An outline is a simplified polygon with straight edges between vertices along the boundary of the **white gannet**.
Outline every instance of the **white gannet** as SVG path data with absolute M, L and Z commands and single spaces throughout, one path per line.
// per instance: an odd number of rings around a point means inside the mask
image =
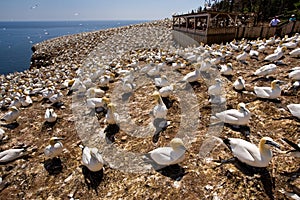
M 215 84 L 210 86 L 209 86 L 208 90 L 208 94 L 211 95 L 220 95 L 222 92 L 222 82 L 221 80 L 217 78 L 216 80 L 215 78 Z
M 240 76 L 234 81 L 233 86 L 235 90 L 243 90 L 245 87 L 245 80 Z
M 159 93 L 161 97 L 168 97 L 172 94 L 173 94 L 174 91 L 176 87 L 175 84 L 170 84 L 170 85 L 163 87 L 159 89 Z
M 82 155 L 82 161 L 83 165 L 87 167 L 90 171 L 95 172 L 99 171 L 103 169 L 103 164 L 104 162 L 102 157 L 97 148 L 90 148 L 86 146 L 83 148 Z
M 89 98 L 86 100 L 86 104 L 88 108 L 94 108 L 103 107 L 108 103 L 109 99 L 105 97 L 101 98 Z
M 300 80 L 300 69 L 298 69 L 291 71 L 289 74 L 289 78 L 293 80 Z
M 286 51 L 286 47 L 282 47 L 277 53 L 275 53 L 268 55 L 264 58 L 264 61 L 268 61 L 271 62 L 281 59 L 284 54 L 285 49 Z
M 257 97 L 262 98 L 271 99 L 275 99 L 281 96 L 281 89 L 279 85 L 283 82 L 279 80 L 275 80 L 271 82 L 271 87 L 260 87 L 256 86 L 254 87 L 254 91 Z
M 201 77 L 201 75 L 199 71 L 199 69 L 195 69 L 194 71 L 190 72 L 184 76 L 182 80 L 188 82 L 194 82 L 198 81 Z
M 245 50 L 244 52 L 236 56 L 236 60 L 241 62 L 245 62 L 246 58 L 247 60 L 248 54 Z
M 251 115 L 250 111 L 247 109 L 244 103 L 239 103 L 237 107 L 237 109 L 231 109 L 216 113 L 216 117 L 225 123 L 231 124 L 234 125 L 247 125 L 250 119 Z
M 299 158 L 300 158 L 300 144 L 297 144 L 291 141 L 286 138 L 282 138 L 283 142 L 284 141 L 292 147 L 293 147 L 293 150 L 287 151 L 287 153 L 288 153 L 292 156 Z
M 300 104 L 291 104 L 287 105 L 288 108 L 292 115 L 300 119 Z
M 223 75 L 233 75 L 233 70 L 232 63 L 228 63 L 225 65 L 220 65 L 221 69 L 220 68 L 220 73 Z
M 10 107 L 15 106 L 13 107 L 20 108 L 22 105 L 20 98 L 18 96 L 14 96 L 13 99 L 13 100 L 9 106 Z
M 62 92 L 58 91 L 57 92 L 57 93 L 53 95 L 50 97 L 49 96 L 49 101 L 54 104 L 55 103 L 57 103 L 61 101 L 63 97 L 63 96 Z
M 21 148 L 22 149 L 10 149 L 0 152 L 0 163 L 4 163 L 12 161 L 24 155 L 24 153 L 25 149 Z
M 105 116 L 105 119 L 106 123 L 111 124 L 117 124 L 115 123 L 119 120 L 119 116 L 116 112 L 115 114 L 115 105 L 113 103 L 109 103 L 107 106 L 107 112 Z
M 255 167 L 267 167 L 272 158 L 272 151 L 270 150 L 271 146 L 273 146 L 277 148 L 280 148 L 279 144 L 273 141 L 273 139 L 269 137 L 262 137 L 260 141 L 258 147 L 254 144 L 242 139 L 238 138 L 227 138 L 222 141 L 229 147 L 232 152 L 232 153 L 237 159 L 246 164 Z
M 300 48 L 297 48 L 295 49 L 290 52 L 289 53 L 290 56 L 293 57 L 299 57 L 300 55 Z
M 54 110 L 53 108 L 47 108 L 45 112 L 45 113 L 44 117 L 47 122 L 52 123 L 56 121 L 57 119 L 57 115 Z
M 167 112 L 168 110 L 166 106 L 162 100 L 160 95 L 159 92 L 155 91 L 152 95 L 155 99 L 156 103 L 157 101 L 157 106 L 156 104 L 153 110 L 153 116 L 156 118 L 161 118 L 165 119 L 167 115 Z
M 52 137 L 49 142 L 50 144 L 47 146 L 46 146 L 44 150 L 44 155 L 45 153 L 46 158 L 53 158 L 58 156 L 62 153 L 63 149 L 63 144 L 59 141 L 63 139 L 62 138 L 56 137 Z
M 5 132 L 1 127 L 0 130 L 0 141 L 2 141 L 2 140 L 5 136 Z
M 166 76 L 164 75 L 160 76 L 162 77 L 156 78 L 154 80 L 155 86 L 158 87 L 164 87 L 170 85 L 170 84 Z
M 20 111 L 14 106 L 13 106 L 11 107 L 10 107 L 8 112 L 1 117 L 1 121 L 5 121 L 7 123 L 11 123 L 17 120 L 17 119 L 20 115 Z
M 26 95 L 25 97 L 24 95 L 20 97 L 20 100 L 23 107 L 28 107 L 26 106 L 32 105 L 33 102 L 30 96 Z
M 98 88 L 93 87 L 89 88 L 86 92 L 87 97 L 90 98 L 97 97 L 95 98 L 100 98 L 104 96 L 105 95 L 105 91 L 99 88 Z
M 183 161 L 184 160 L 186 148 L 185 147 L 182 140 L 179 138 L 173 138 L 170 143 L 170 146 L 172 147 L 163 147 L 157 148 L 149 152 L 148 154 L 152 160 L 158 164 L 163 166 L 167 166 L 177 164 Z
M 254 72 L 254 75 L 261 76 L 266 76 L 271 74 L 276 71 L 277 67 L 275 64 L 267 64 L 269 65 L 265 65 L 261 67 Z

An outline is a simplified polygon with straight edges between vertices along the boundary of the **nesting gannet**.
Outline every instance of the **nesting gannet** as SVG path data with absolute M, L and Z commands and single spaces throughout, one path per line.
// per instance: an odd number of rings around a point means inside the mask
M 289 78 L 293 80 L 300 80 L 300 69 L 298 69 L 291 71 L 289 74 Z
M 11 123 L 17 120 L 17 119 L 20 115 L 20 111 L 14 106 L 13 106 L 11 107 L 10 107 L 8 112 L 1 117 L 1 121 L 5 121 L 7 123 Z
M 170 84 L 166 76 L 164 75 L 160 76 L 162 77 L 156 78 L 154 80 L 155 86 L 158 87 L 164 87 L 170 85 Z
M 33 102 L 30 96 L 26 95 L 27 96 L 22 96 L 20 97 L 20 101 L 23 107 L 28 107 L 26 106 L 32 105 Z
M 293 147 L 293 150 L 287 151 L 287 153 L 288 153 L 292 156 L 299 158 L 300 158 L 300 144 L 297 144 L 291 141 L 286 138 L 282 138 L 283 142 L 284 141 L 292 147 Z
M 161 118 L 165 119 L 167 114 L 168 109 L 167 108 L 163 101 L 162 100 L 160 95 L 159 92 L 155 91 L 152 95 L 155 99 L 157 103 L 158 104 L 154 107 L 153 112 L 153 116 L 156 118 Z
M 233 75 L 233 70 L 232 63 L 228 63 L 225 65 L 220 65 L 221 69 L 220 68 L 220 73 L 223 75 Z
M 52 123 L 56 121 L 57 119 L 57 114 L 55 113 L 53 108 L 47 108 L 45 112 L 45 113 L 44 117 L 47 122 Z
M 300 119 L 300 104 L 291 104 L 287 105 L 288 108 L 292 115 Z
M 161 97 L 168 97 L 172 94 L 173 94 L 175 87 L 176 87 L 175 84 L 170 84 L 170 85 L 163 87 L 159 89 L 159 93 Z
M 195 69 L 194 71 L 190 72 L 184 76 L 182 80 L 188 82 L 194 82 L 198 81 L 201 77 L 201 75 L 199 71 L 199 69 Z
M 63 144 L 59 141 L 63 139 L 62 138 L 56 137 L 52 137 L 49 142 L 50 144 L 47 146 L 46 146 L 44 150 L 44 155 L 45 153 L 46 158 L 53 158 L 58 156 L 62 153 L 63 149 Z
M 247 125 L 250 119 L 251 115 L 250 111 L 247 109 L 244 103 L 239 103 L 237 107 L 237 109 L 231 109 L 216 113 L 216 117 L 225 123 L 231 124 L 234 125 Z
M 5 136 L 5 132 L 1 127 L 0 130 L 0 142 Z
M 270 150 L 271 146 L 273 146 L 277 148 L 280 148 L 279 144 L 273 141 L 273 139 L 269 137 L 263 137 L 260 141 L 258 147 L 254 144 L 242 139 L 238 138 L 227 138 L 222 141 L 229 147 L 232 152 L 232 153 L 237 159 L 246 164 L 255 167 L 267 167 L 272 158 L 272 151 Z
M 236 60 L 241 62 L 245 62 L 246 58 L 247 60 L 248 54 L 245 50 L 244 52 L 236 56 Z
M 243 90 L 245 87 L 245 80 L 240 76 L 234 81 L 233 86 L 235 90 Z
M 89 98 L 86 100 L 86 104 L 88 108 L 94 108 L 103 107 L 108 103 L 109 99 L 105 97 L 101 98 Z
M 54 104 L 55 103 L 57 103 L 61 101 L 63 97 L 63 96 L 62 92 L 58 91 L 56 92 L 58 93 L 51 95 L 53 96 L 49 97 L 49 101 Z
M 222 92 L 222 81 L 219 79 L 215 79 L 215 83 L 216 84 L 209 86 L 208 90 L 208 94 L 211 95 L 220 95 Z
M 95 172 L 99 171 L 103 169 L 103 164 L 104 162 L 102 157 L 97 148 L 90 148 L 86 146 L 86 147 L 83 148 L 82 155 L 82 161 L 83 165 L 87 167 L 90 171 Z
M 276 71 L 277 67 L 275 64 L 267 64 L 269 65 L 265 65 L 261 67 L 254 72 L 254 75 L 261 76 L 266 76 L 271 74 Z
M 21 148 L 22 149 L 10 149 L 0 152 L 0 163 L 6 163 L 14 160 L 24 155 L 24 153 L 25 149 Z
M 93 87 L 89 88 L 86 92 L 87 97 L 90 98 L 97 97 L 95 98 L 100 98 L 104 96 L 105 95 L 105 91 L 103 91 L 103 90 L 99 88 L 98 88 Z
M 279 80 L 275 80 L 271 82 L 271 87 L 260 87 L 256 86 L 254 87 L 254 91 L 257 97 L 262 98 L 271 99 L 275 99 L 281 96 L 281 89 L 279 85 L 283 82 Z
M 109 103 L 107 106 L 107 112 L 105 116 L 106 123 L 111 124 L 116 124 L 117 120 L 118 121 L 119 116 L 116 112 L 115 114 L 115 105 L 113 103 Z
M 289 53 L 290 56 L 293 57 L 299 57 L 300 55 L 300 48 L 297 48 L 295 49 L 290 52 Z
M 8 106 L 10 107 L 15 106 L 13 107 L 20 108 L 22 105 L 20 98 L 18 96 L 14 96 L 12 101 L 10 105 Z
M 277 53 L 274 53 L 269 55 L 264 58 L 264 61 L 268 61 L 271 62 L 281 59 L 284 54 L 285 49 L 286 51 L 286 47 L 282 47 Z
M 152 160 L 158 164 L 163 166 L 167 166 L 177 164 L 183 161 L 184 160 L 186 148 L 185 147 L 182 140 L 179 138 L 173 138 L 170 143 L 171 147 L 161 147 L 153 150 L 148 153 L 148 154 Z

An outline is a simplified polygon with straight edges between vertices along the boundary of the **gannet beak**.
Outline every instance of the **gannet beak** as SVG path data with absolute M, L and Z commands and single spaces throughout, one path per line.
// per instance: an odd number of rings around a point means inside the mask
M 277 143 L 273 141 L 268 140 L 267 139 L 266 144 L 276 147 L 276 148 L 280 149 L 280 145 Z

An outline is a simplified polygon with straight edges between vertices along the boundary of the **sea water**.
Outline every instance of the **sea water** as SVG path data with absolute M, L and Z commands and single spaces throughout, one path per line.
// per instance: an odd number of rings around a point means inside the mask
M 9 22 L 0 22 L 0 74 L 6 74 L 18 71 L 23 71 L 29 68 L 30 64 L 30 60 L 32 53 L 31 47 L 36 43 L 49 39 L 65 35 L 75 34 L 83 32 L 87 32 L 110 28 L 112 28 L 134 24 L 142 23 L 147 21 L 136 21 L 138 20 L 130 21 L 121 20 L 119 21 L 52 21 L 16 22 L 17 21 Z

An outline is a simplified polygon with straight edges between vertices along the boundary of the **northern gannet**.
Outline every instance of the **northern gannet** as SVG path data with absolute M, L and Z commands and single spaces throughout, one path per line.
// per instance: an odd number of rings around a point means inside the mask
M 262 98 L 271 99 L 275 99 L 281 96 L 281 89 L 279 85 L 283 82 L 279 80 L 275 80 L 271 82 L 271 87 L 260 87 L 256 86 L 254 87 L 254 91 L 257 97 Z
M 237 109 L 231 109 L 216 113 L 216 117 L 222 121 L 222 122 L 234 125 L 247 125 L 250 119 L 251 115 L 250 111 L 247 109 L 244 103 L 239 103 L 237 107 Z
M 93 108 L 104 107 L 109 101 L 109 99 L 105 97 L 101 98 L 89 98 L 86 100 L 86 104 L 88 108 Z
M 233 70 L 232 63 L 228 63 L 225 65 L 220 65 L 221 69 L 220 68 L 220 73 L 223 75 L 233 75 Z
M 163 87 L 159 89 L 159 93 L 161 97 L 168 97 L 172 94 L 173 94 L 175 88 L 176 88 L 175 84 L 170 84 L 170 85 Z
M 300 68 L 295 70 L 294 70 L 289 73 L 289 78 L 293 80 L 300 80 Z
M 245 80 L 240 76 L 234 81 L 233 86 L 235 90 L 239 90 L 239 91 L 244 89 L 245 87 Z
M 0 163 L 6 163 L 14 160 L 24 155 L 24 153 L 25 149 L 21 148 L 19 149 L 10 149 L 0 152 Z
M 11 107 L 10 107 L 8 112 L 1 117 L 1 121 L 5 121 L 7 123 L 11 123 L 17 120 L 17 119 L 20 115 L 20 111 L 14 106 L 13 106 Z
M 5 132 L 1 127 L 0 130 L 0 141 L 2 141 L 2 140 L 5 136 Z
M 57 91 L 57 93 L 52 95 L 53 96 L 49 97 L 49 101 L 54 104 L 55 103 L 57 103 L 61 101 L 63 97 L 63 95 L 61 91 Z
M 154 80 L 155 86 L 158 87 L 164 87 L 170 85 L 170 84 L 166 76 L 164 75 L 160 76 L 162 77 L 156 78 Z
M 45 147 L 44 152 L 45 156 L 47 157 L 45 158 L 53 158 L 58 156 L 62 153 L 63 149 L 63 145 L 60 141 L 62 140 L 62 138 L 56 137 L 52 137 L 49 142 L 50 143 L 49 145 Z
M 295 49 L 290 52 L 289 53 L 290 56 L 293 57 L 299 57 L 300 55 L 300 48 L 297 48 Z
M 57 115 L 54 110 L 53 108 L 47 108 L 45 112 L 45 113 L 44 117 L 47 122 L 52 123 L 56 121 L 57 119 Z
M 269 55 L 264 58 L 264 61 L 267 61 L 272 62 L 280 59 L 284 55 L 284 51 L 288 48 L 285 47 L 283 47 L 276 53 L 274 53 Z
M 211 95 L 220 95 L 222 92 L 222 82 L 221 80 L 217 78 L 216 80 L 215 78 L 215 84 L 210 86 L 209 86 L 208 90 L 208 94 Z
M 158 104 L 154 107 L 153 112 L 153 116 L 156 118 L 161 118 L 165 119 L 167 115 L 167 112 L 168 110 L 166 106 L 162 100 L 160 95 L 159 92 L 155 91 L 152 95 L 155 99 L 155 100 L 157 103 Z
M 182 81 L 190 82 L 194 82 L 198 81 L 201 77 L 201 75 L 199 71 L 199 69 L 195 69 L 194 71 L 190 72 L 183 77 Z
M 119 116 L 116 112 L 115 114 L 115 105 L 113 103 L 109 103 L 107 106 L 107 112 L 105 116 L 105 119 L 106 123 L 111 124 L 117 124 L 115 123 L 119 120 Z
M 261 67 L 254 72 L 254 75 L 261 76 L 266 76 L 271 74 L 276 71 L 277 67 L 275 64 L 267 64 L 269 65 L 265 65 Z
M 300 104 L 291 104 L 287 105 L 288 108 L 292 115 L 300 119 Z
M 242 139 L 238 138 L 227 138 L 222 141 L 230 148 L 230 149 L 233 155 L 240 161 L 248 165 L 255 167 L 267 167 L 272 158 L 272 151 L 269 149 L 273 146 L 277 148 L 280 148 L 279 144 L 273 141 L 273 139 L 269 137 L 263 137 L 260 141 L 258 147 L 254 144 Z
M 288 153 L 292 156 L 299 158 L 300 158 L 300 144 L 297 144 L 291 141 L 286 138 L 282 138 L 283 142 L 284 141 L 292 147 L 293 147 L 293 150 L 287 151 L 287 153 Z
M 99 171 L 103 169 L 103 164 L 104 162 L 102 157 L 97 148 L 90 148 L 86 146 L 83 148 L 82 155 L 82 161 L 83 165 L 87 167 L 90 171 L 95 172 Z
M 25 97 L 24 95 L 20 97 L 20 101 L 23 107 L 28 107 L 26 106 L 32 105 L 33 102 L 30 96 L 26 95 Z
M 95 98 L 100 98 L 104 96 L 105 95 L 105 91 L 99 88 L 98 88 L 93 87 L 89 88 L 86 92 L 87 97 L 90 98 L 97 97 Z
M 186 149 L 184 145 L 182 140 L 179 138 L 175 138 L 171 140 L 170 145 L 172 147 L 161 147 L 153 150 L 148 153 L 148 154 L 153 161 L 159 165 L 163 166 L 167 166 L 177 164 L 183 161 L 185 156 Z

